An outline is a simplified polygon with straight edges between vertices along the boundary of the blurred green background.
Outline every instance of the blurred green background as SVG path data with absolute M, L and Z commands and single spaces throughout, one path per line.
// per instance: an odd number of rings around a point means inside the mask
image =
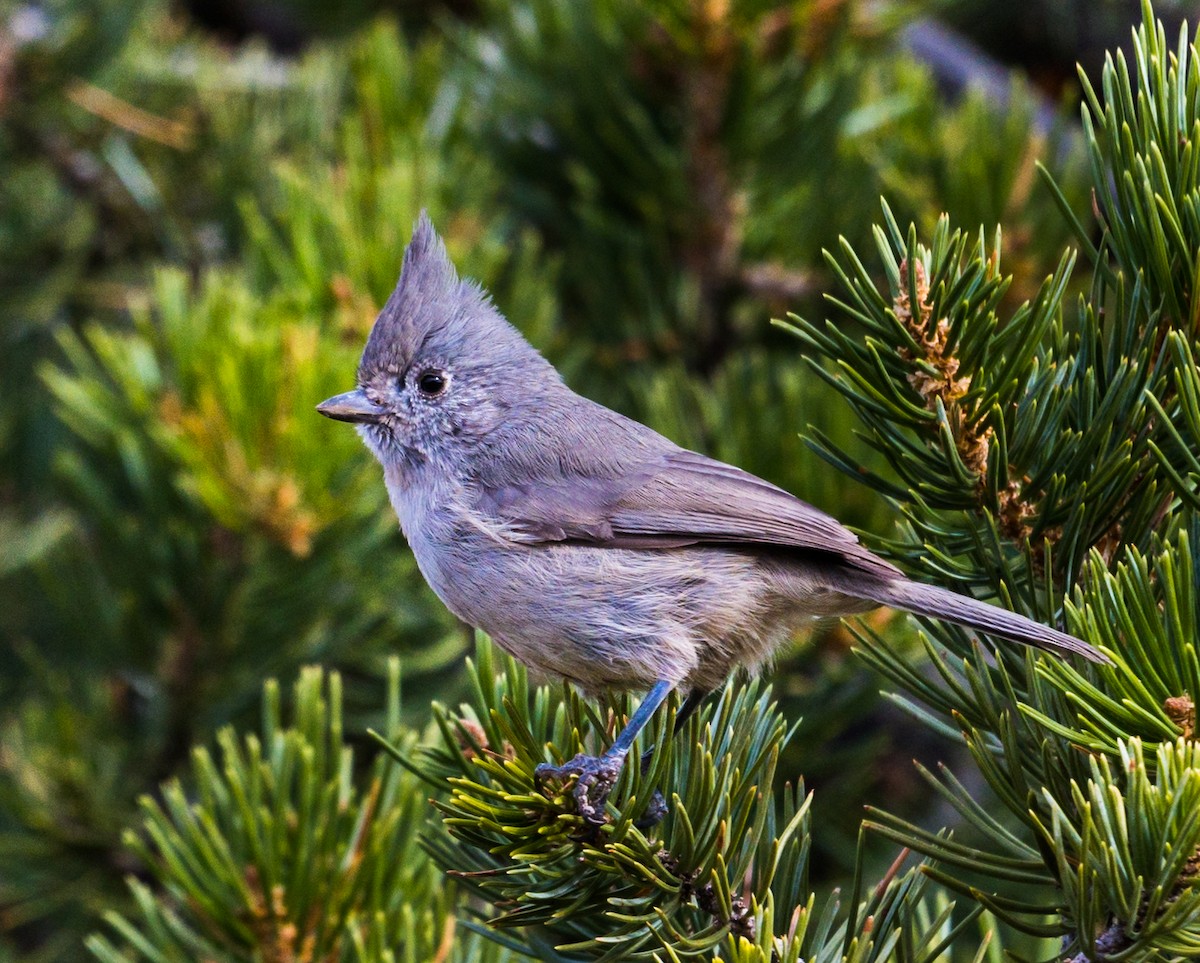
M 850 417 L 771 317 L 822 317 L 832 278 L 821 252 L 842 237 L 867 251 L 881 198 L 927 233 L 944 210 L 962 227 L 1002 225 L 1015 305 L 1055 266 L 1069 237 L 1034 170 L 1041 159 L 1082 216 L 1089 207 L 1077 145 L 1075 61 L 1095 71 L 1101 50 L 1125 41 L 1137 3 L 1037 1 L 1014 19 L 1011 4 L 840 0 L 594 0 L 423 3 L 388 0 L 159 3 L 155 0 L 8 0 L 0 23 L 0 959 L 74 959 L 98 909 L 127 899 L 121 877 L 140 868 L 119 842 L 137 795 L 184 767 L 190 749 L 225 723 L 254 721 L 265 676 L 290 680 L 313 661 L 342 671 L 355 732 L 383 713 L 386 657 L 401 654 L 406 714 L 424 726 L 431 696 L 454 702 L 465 683 L 460 661 L 471 639 L 424 586 L 396 528 L 374 463 L 351 432 L 314 415 L 314 403 L 351 385 L 362 341 L 393 283 L 417 211 L 428 208 L 461 271 L 487 285 L 501 308 L 581 391 L 694 447 L 762 475 L 862 529 L 886 535 L 894 519 L 879 498 L 850 486 L 805 446 L 800 434 L 815 428 L 881 472 L 887 467 L 853 435 Z M 804 720 L 782 774 L 805 773 L 826 827 L 818 842 L 830 882 L 848 873 L 862 802 L 876 800 L 939 825 L 949 818 L 914 780 L 909 759 L 948 751 L 877 695 L 879 681 L 850 655 L 848 632 L 824 625 L 782 657 L 774 679 L 789 718 Z M 1168 24 L 1188 10 L 1158 3 Z

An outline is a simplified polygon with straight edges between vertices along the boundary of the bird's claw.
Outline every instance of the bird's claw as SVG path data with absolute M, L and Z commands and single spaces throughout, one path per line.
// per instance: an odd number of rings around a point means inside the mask
M 535 770 L 535 779 L 539 785 L 549 779 L 565 780 L 573 775 L 577 778 L 571 793 L 578 814 L 590 825 L 597 826 L 604 824 L 604 805 L 619 775 L 625 756 L 611 756 L 607 754 L 598 757 L 581 753 L 560 766 L 541 764 Z
M 669 808 L 661 791 L 656 789 L 645 811 L 635 824 L 639 830 L 649 829 L 658 824 L 669 812 Z
M 605 823 L 605 803 L 618 778 L 625 759 L 624 754 L 616 755 L 605 754 L 599 757 L 580 753 L 560 766 L 541 764 L 535 769 L 534 776 L 538 786 L 550 779 L 564 781 L 573 775 L 576 780 L 571 792 L 577 813 L 593 828 Z M 648 828 L 660 822 L 668 808 L 660 792 L 656 790 L 645 812 L 636 824 L 640 828 Z

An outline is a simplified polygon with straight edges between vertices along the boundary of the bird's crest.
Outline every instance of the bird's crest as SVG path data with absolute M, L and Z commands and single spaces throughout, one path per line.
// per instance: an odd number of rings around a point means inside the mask
M 360 375 L 406 364 L 430 333 L 461 311 L 467 300 L 480 300 L 478 289 L 460 281 L 443 243 L 426 212 L 422 211 L 417 221 L 412 238 L 405 251 L 398 283 L 379 315 L 368 339 L 360 364 Z
M 428 216 L 422 211 L 404 255 L 400 280 L 378 317 L 366 345 L 359 368 L 360 384 L 380 375 L 401 375 L 418 356 L 459 367 L 480 366 L 513 370 L 521 366 L 526 383 L 536 370 L 538 377 L 558 382 L 558 374 L 529 344 L 518 330 L 507 322 L 481 287 L 469 280 L 461 280 Z

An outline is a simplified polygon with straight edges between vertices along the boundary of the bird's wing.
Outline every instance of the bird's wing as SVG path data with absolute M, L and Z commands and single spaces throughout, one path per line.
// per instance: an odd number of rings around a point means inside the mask
M 865 549 L 854 535 L 835 519 L 760 478 L 729 465 L 689 451 L 676 448 L 614 478 L 561 475 L 488 489 L 480 496 L 480 509 L 500 523 L 509 538 L 528 544 L 569 541 L 607 547 L 636 548 L 670 548 L 701 544 L 768 546 L 833 555 L 856 570 L 887 580 L 901 575 L 898 570 Z

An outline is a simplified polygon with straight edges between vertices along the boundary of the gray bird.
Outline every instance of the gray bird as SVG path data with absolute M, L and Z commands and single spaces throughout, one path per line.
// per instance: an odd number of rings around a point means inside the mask
M 569 390 L 553 367 L 507 322 L 478 285 L 460 279 L 430 221 L 422 214 L 404 257 L 400 280 L 373 327 L 360 362 L 355 389 L 318 404 L 320 414 L 353 424 L 382 465 L 389 498 L 425 579 L 450 610 L 535 671 L 568 679 L 584 690 L 649 690 L 615 744 L 600 757 L 578 756 L 560 768 L 542 767 L 539 776 L 577 777 L 573 793 L 580 815 L 595 822 L 637 733 L 674 688 L 687 694 L 681 717 L 740 666 L 760 667 L 794 630 L 815 618 L 863 613 L 882 604 L 946 620 L 1052 652 L 1106 663 L 1106 656 L 1074 637 L 972 598 L 912 580 L 868 550 L 838 521 L 755 475 L 675 445 L 663 435 Z

